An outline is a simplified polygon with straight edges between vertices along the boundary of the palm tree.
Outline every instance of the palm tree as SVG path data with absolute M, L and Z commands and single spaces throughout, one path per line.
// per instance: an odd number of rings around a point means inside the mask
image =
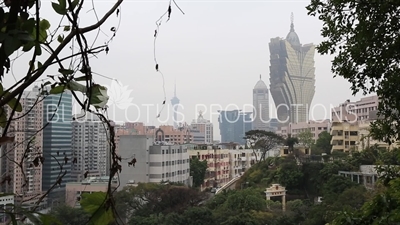
M 298 143 L 299 143 L 299 141 L 297 137 L 291 137 L 293 136 L 289 133 L 287 137 L 284 141 L 285 145 L 288 146 L 289 153 L 293 153 L 294 151 L 294 145 Z

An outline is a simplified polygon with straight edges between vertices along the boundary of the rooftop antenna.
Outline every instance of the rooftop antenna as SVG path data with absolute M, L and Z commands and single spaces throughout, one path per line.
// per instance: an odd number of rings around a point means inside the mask
M 260 81 L 261 79 L 261 73 L 260 75 Z
M 294 22 L 294 15 L 292 11 L 291 13 L 291 24 L 295 23 Z
M 291 29 L 289 30 L 294 31 L 294 15 L 292 11 L 291 16 Z
M 176 97 L 176 78 L 175 78 L 174 91 L 174 97 Z

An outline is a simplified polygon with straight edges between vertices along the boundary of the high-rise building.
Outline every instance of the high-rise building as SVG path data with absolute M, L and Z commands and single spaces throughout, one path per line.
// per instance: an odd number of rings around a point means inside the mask
M 39 89 L 36 85 L 32 91 L 28 91 L 24 92 L 20 100 L 22 108 L 22 112 L 15 112 L 6 136 L 11 136 L 15 137 L 15 142 L 10 144 L 2 145 L 1 160 L 1 173 L 3 178 L 9 178 L 10 180 L 1 185 L 2 191 L 8 193 L 14 193 L 16 203 L 31 204 L 41 196 L 42 192 L 42 164 L 40 159 L 42 155 L 42 140 L 43 138 L 41 129 L 43 125 L 42 121 L 43 105 L 39 95 Z M 11 112 L 10 108 L 5 111 Z
M 276 105 L 278 118 L 281 125 L 291 123 L 304 122 L 308 120 L 308 113 L 315 91 L 315 77 L 314 56 L 315 48 L 313 44 L 308 44 L 302 45 L 299 38 L 294 29 L 293 13 L 291 19 L 290 31 L 285 39 L 279 38 L 272 38 L 269 44 L 270 54 L 270 91 Z
M 240 110 L 232 110 L 228 111 L 217 111 L 220 113 L 219 118 L 219 125 L 221 138 L 221 142 L 224 143 L 234 142 L 243 145 L 247 143 L 244 138 L 246 132 L 252 129 L 252 123 L 251 112 L 243 112 Z
M 72 123 L 72 170 L 71 174 L 73 182 L 81 182 L 85 177 L 84 175 L 92 177 L 102 177 L 108 175 L 107 164 L 109 157 L 106 126 L 102 122 L 98 116 L 90 113 L 75 115 L 75 119 Z
M 202 116 L 202 111 L 200 111 L 197 119 L 193 120 L 190 126 L 190 132 L 192 136 L 193 140 L 192 141 L 193 143 L 202 144 L 212 144 L 213 142 L 213 124 L 208 120 L 204 119 L 203 114 Z
M 176 83 L 175 85 L 174 92 L 174 96 L 171 100 L 171 104 L 173 108 L 173 121 L 174 127 L 176 130 L 179 126 L 178 119 L 178 109 L 180 101 L 177 97 L 176 94 Z
M 60 94 L 46 96 L 43 102 L 43 125 L 46 126 L 43 131 L 43 153 L 45 158 L 45 162 L 43 166 L 42 181 L 42 187 L 43 191 L 46 191 L 59 180 L 61 174 L 66 173 L 59 185 L 49 194 L 50 198 L 56 198 L 65 196 L 65 184 L 70 181 L 71 176 L 72 152 L 72 144 L 71 140 L 72 136 L 72 94 L 69 92 L 65 92 Z
M 256 84 L 253 90 L 253 105 L 254 109 L 253 116 L 253 128 L 251 129 L 258 130 L 270 130 L 269 119 L 269 95 L 268 88 L 264 82 L 261 78 L 261 74 L 260 79 Z

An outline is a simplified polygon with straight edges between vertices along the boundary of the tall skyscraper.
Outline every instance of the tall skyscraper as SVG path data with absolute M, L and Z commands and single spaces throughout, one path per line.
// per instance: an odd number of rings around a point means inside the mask
M 171 100 L 171 104 L 173 108 L 173 118 L 174 122 L 173 120 L 174 127 L 176 130 L 179 126 L 178 121 L 178 107 L 180 100 L 177 98 L 176 93 L 176 83 L 175 85 L 174 92 L 174 96 Z
M 252 125 L 251 112 L 241 112 L 241 110 L 232 110 L 228 111 L 219 111 L 220 115 L 219 116 L 219 125 L 221 138 L 221 142 L 224 143 L 235 142 L 244 145 L 246 142 L 244 138 L 246 132 L 252 129 Z
M 269 97 L 268 88 L 264 82 L 261 78 L 260 74 L 260 79 L 256 84 L 253 90 L 253 105 L 254 109 L 253 116 L 253 130 L 270 130 L 269 121 Z
M 106 126 L 103 124 L 98 116 L 90 113 L 82 113 L 74 116 L 75 119 L 72 123 L 72 158 L 71 156 L 72 168 L 71 177 L 73 182 L 80 182 L 85 178 L 84 174 L 88 173 L 87 175 L 92 177 L 97 176 L 105 176 L 108 174 L 107 167 L 107 163 L 109 158 Z
M 279 38 L 272 38 L 269 44 L 270 54 L 270 91 L 276 105 L 278 118 L 281 123 L 281 125 L 289 123 L 304 122 L 308 120 L 308 113 L 315 91 L 315 77 L 314 56 L 315 48 L 313 44 L 308 44 L 302 45 L 299 38 L 294 29 L 293 16 L 292 12 L 291 20 L 290 31 L 285 39 Z
M 54 95 L 50 95 L 45 98 L 43 102 L 44 109 L 43 118 L 43 125 L 47 126 L 43 129 L 43 153 L 45 158 L 45 162 L 43 166 L 42 181 L 42 187 L 43 191 L 47 191 L 50 187 L 58 181 L 60 175 L 66 170 L 66 174 L 62 179 L 61 185 L 57 186 L 49 195 L 50 198 L 56 197 L 56 198 L 65 196 L 65 183 L 70 182 L 71 174 L 71 169 L 72 145 L 71 141 L 72 137 L 72 94 L 68 92 L 63 92 L 65 93 Z M 61 164 L 62 170 L 61 169 L 59 164 Z
M 1 146 L 1 173 L 3 178 L 9 178 L 11 182 L 6 182 L 1 185 L 1 192 L 15 193 L 15 199 L 17 204 L 33 204 L 42 195 L 42 165 L 39 159 L 42 155 L 42 141 L 43 137 L 41 132 L 43 115 L 42 117 L 43 106 L 39 96 L 39 89 L 36 85 L 32 91 L 27 91 L 23 93 L 20 101 L 22 108 L 22 112 L 15 112 L 14 116 L 9 128 L 7 136 L 15 136 L 15 143 L 7 144 Z M 11 112 L 10 107 L 6 111 Z

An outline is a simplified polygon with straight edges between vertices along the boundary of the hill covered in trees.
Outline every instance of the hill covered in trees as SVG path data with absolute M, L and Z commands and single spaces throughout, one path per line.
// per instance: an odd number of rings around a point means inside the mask
M 396 224 L 400 221 L 398 217 L 397 206 L 400 202 L 398 171 L 396 167 L 387 167 L 383 165 L 397 165 L 400 150 L 384 151 L 373 147 L 362 152 L 356 152 L 349 156 L 344 154 L 334 158 L 327 162 L 306 162 L 299 165 L 293 157 L 270 158 L 255 165 L 246 172 L 237 183 L 235 190 L 224 191 L 210 198 L 211 194 L 207 192 L 201 192 L 196 189 L 180 186 L 176 184 L 140 184 L 136 187 L 127 187 L 122 191 L 116 193 L 115 197 L 118 219 L 110 224 L 151 225 L 168 225 L 172 224 L 181 225 L 193 224 L 216 225 L 306 225 L 336 224 L 340 225 L 355 224 Z M 366 190 L 364 186 L 358 184 L 345 177 L 339 176 L 337 171 L 357 171 L 360 165 L 374 165 L 378 165 L 378 170 L 382 172 L 379 182 L 374 190 Z M 287 197 L 286 212 L 282 211 L 281 198 L 266 200 L 264 190 L 275 182 L 287 187 Z M 72 222 L 65 213 L 70 213 L 75 220 L 88 218 L 83 209 L 67 209 L 63 207 L 54 210 L 53 214 L 70 225 L 79 224 L 79 221 Z M 319 196 L 322 201 L 315 201 Z

